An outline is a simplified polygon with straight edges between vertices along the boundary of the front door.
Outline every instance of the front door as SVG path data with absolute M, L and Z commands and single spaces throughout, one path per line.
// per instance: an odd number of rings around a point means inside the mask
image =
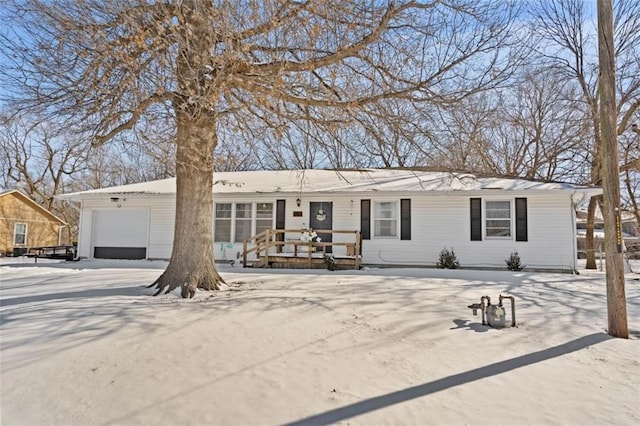
M 321 242 L 332 242 L 332 233 L 322 233 L 321 230 L 332 230 L 332 202 L 310 202 L 310 228 L 317 233 L 321 240 Z M 329 246 L 330 247 L 326 247 L 326 252 L 331 253 L 333 248 Z

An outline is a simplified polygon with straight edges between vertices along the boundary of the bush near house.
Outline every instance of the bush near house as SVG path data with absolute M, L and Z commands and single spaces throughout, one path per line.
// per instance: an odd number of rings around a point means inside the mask
M 436 264 L 437 268 L 442 269 L 456 269 L 461 265 L 457 258 L 453 249 L 450 250 L 445 247 L 440 253 L 438 262 Z

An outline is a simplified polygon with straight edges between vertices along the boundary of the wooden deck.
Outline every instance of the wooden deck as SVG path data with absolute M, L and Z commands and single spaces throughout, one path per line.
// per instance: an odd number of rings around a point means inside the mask
M 315 242 L 285 239 L 285 235 L 306 233 L 311 234 L 312 230 L 276 230 L 270 229 L 243 241 L 243 267 L 263 268 L 267 267 L 276 268 L 320 269 L 327 268 L 325 255 L 331 256 L 335 262 L 336 269 L 359 269 L 361 258 L 360 252 L 361 242 L 360 231 L 322 230 L 322 233 L 341 234 L 353 237 L 352 241 L 328 242 Z M 335 247 L 343 247 L 345 255 L 332 253 Z M 256 258 L 252 260 L 247 259 L 250 253 L 255 253 Z
M 280 253 L 267 256 L 260 256 L 258 259 L 251 262 L 250 266 L 256 268 L 276 268 L 299 269 L 326 269 L 327 267 L 323 253 L 312 253 L 310 257 L 307 253 L 295 255 L 289 253 Z M 356 269 L 357 260 L 355 256 L 332 256 L 335 261 L 336 270 Z

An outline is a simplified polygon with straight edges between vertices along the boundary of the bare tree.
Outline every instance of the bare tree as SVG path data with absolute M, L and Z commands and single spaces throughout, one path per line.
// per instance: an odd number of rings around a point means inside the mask
M 70 242 L 77 234 L 77 212 L 65 204 L 56 200 L 55 196 L 69 190 L 72 177 L 83 172 L 86 168 L 91 149 L 87 141 L 74 135 L 64 134 L 57 127 L 42 121 L 36 116 L 9 116 L 5 114 L 0 119 L 0 166 L 3 178 L 2 186 L 6 188 L 18 188 L 44 208 L 63 219 L 68 225 L 66 239 Z
M 171 262 L 155 283 L 159 292 L 181 287 L 183 297 L 193 296 L 197 288 L 216 289 L 222 281 L 213 264 L 212 225 L 214 152 L 220 137 L 245 131 L 256 122 L 276 130 L 291 117 L 313 117 L 313 122 L 330 122 L 344 112 L 389 98 L 403 98 L 417 103 L 456 99 L 494 84 L 495 70 L 509 69 L 509 57 L 503 49 L 508 41 L 513 9 L 506 1 L 432 1 L 366 2 L 346 0 L 237 2 L 197 0 L 156 2 L 137 0 L 110 2 L 99 0 L 33 1 L 26 4 L 17 1 L 6 8 L 17 26 L 4 31 L 1 37 L 5 60 L 14 65 L 4 69 L 4 79 L 19 87 L 24 100 L 91 132 L 98 145 L 131 131 L 150 115 L 156 116 L 166 112 L 175 123 L 177 148 L 176 159 L 176 224 Z
M 591 173 L 591 184 L 602 185 L 600 114 L 600 102 L 598 96 L 598 58 L 596 46 L 597 36 L 591 28 L 595 28 L 595 10 L 589 9 L 592 4 L 581 0 L 553 0 L 533 4 L 533 11 L 535 18 L 531 28 L 541 37 L 534 42 L 539 46 L 538 55 L 563 78 L 577 83 L 580 88 L 580 97 L 576 99 L 583 103 L 585 116 L 590 123 L 591 135 L 588 141 L 590 151 Z M 628 129 L 631 119 L 640 105 L 640 61 L 638 61 L 638 47 L 640 40 L 640 3 L 635 0 L 620 0 L 615 3 L 614 12 L 614 33 L 616 85 L 617 133 L 621 134 Z M 593 197 L 590 201 L 588 208 L 588 218 L 586 239 L 587 249 L 587 268 L 596 269 L 593 231 L 598 198 Z
M 484 152 L 484 157 L 503 159 L 505 174 L 546 181 L 563 181 L 586 182 L 589 176 L 584 176 L 583 159 L 589 157 L 583 142 L 588 131 L 585 127 L 582 115 L 574 100 L 574 86 L 568 85 L 553 75 L 545 75 L 544 70 L 537 68 L 526 68 L 521 79 L 509 93 L 500 97 L 493 115 L 495 125 L 489 138 L 492 142 L 492 148 Z
M 473 172 L 482 174 L 489 173 L 502 175 L 506 174 L 506 165 L 502 163 L 502 156 L 495 156 L 492 152 L 495 141 L 491 140 L 491 133 L 497 122 L 496 106 L 491 102 L 492 94 L 483 93 L 468 98 L 458 105 L 438 109 L 436 121 L 442 124 L 434 129 L 435 135 L 430 141 L 428 149 L 430 163 L 447 169 Z M 514 141 L 509 141 L 510 146 Z
M 440 109 L 439 123 L 443 123 L 443 127 L 432 139 L 429 158 L 433 165 L 446 165 L 448 169 L 471 171 L 476 173 L 518 177 L 547 181 L 570 181 L 585 182 L 584 172 L 580 158 L 589 158 L 583 143 L 585 131 L 581 112 L 572 99 L 572 86 L 552 76 L 545 75 L 544 70 L 531 66 L 524 66 L 507 87 L 474 95 L 459 105 Z

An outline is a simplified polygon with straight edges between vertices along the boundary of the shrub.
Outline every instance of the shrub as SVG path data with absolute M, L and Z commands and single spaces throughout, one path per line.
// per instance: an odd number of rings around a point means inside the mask
M 436 265 L 438 269 L 456 269 L 460 266 L 460 262 L 458 261 L 453 248 L 450 250 L 445 247 L 440 253 L 439 259 Z
M 522 271 L 525 267 L 526 266 L 521 264 L 521 259 L 517 251 L 513 250 L 510 255 L 509 258 L 505 259 L 506 265 L 507 265 L 507 269 L 513 271 Z
M 335 271 L 337 267 L 337 263 L 334 256 L 329 255 L 325 254 L 324 256 L 324 260 L 326 267 L 329 271 Z

